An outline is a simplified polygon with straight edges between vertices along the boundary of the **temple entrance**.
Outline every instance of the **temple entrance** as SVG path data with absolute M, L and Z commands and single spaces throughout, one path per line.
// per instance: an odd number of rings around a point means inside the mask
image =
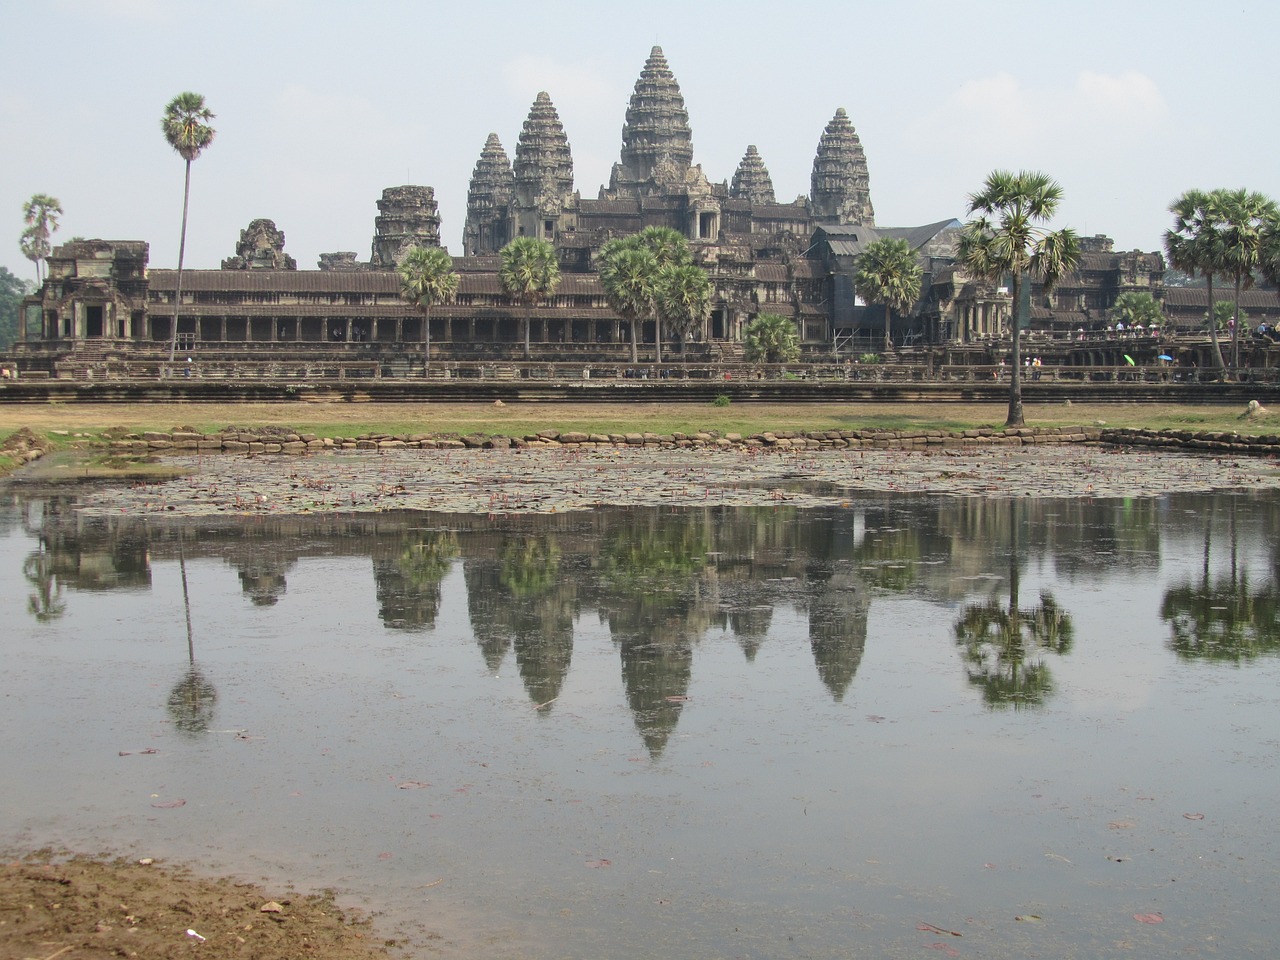
M 104 309 L 102 305 L 91 305 L 85 304 L 85 328 L 84 337 L 89 338 L 100 338 L 104 336 L 103 329 L 103 319 Z

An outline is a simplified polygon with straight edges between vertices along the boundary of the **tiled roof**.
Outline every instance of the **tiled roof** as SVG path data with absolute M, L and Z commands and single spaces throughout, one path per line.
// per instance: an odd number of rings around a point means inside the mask
M 386 293 L 397 294 L 399 289 L 398 277 L 394 271 L 330 271 L 312 270 L 300 271 L 250 270 L 183 270 L 183 290 L 192 292 L 303 293 Z M 148 274 L 152 291 L 175 291 L 177 272 L 173 270 L 151 270 Z

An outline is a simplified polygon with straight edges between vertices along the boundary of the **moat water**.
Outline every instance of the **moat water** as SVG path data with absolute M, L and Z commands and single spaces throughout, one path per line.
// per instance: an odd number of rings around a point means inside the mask
M 495 518 L 419 514 L 183 520 L 79 515 L 73 495 L 12 495 L 0 506 L 1 724 L 5 749 L 0 846 L 10 852 L 44 847 L 160 858 L 300 889 L 331 887 L 373 912 L 388 936 L 441 934 L 421 955 L 552 958 L 919 956 L 926 948 L 950 956 L 1273 955 L 1280 877 L 1274 807 L 1280 791 L 1280 498 L 1239 493 L 1089 501 L 862 496 L 837 509 L 618 509 L 556 516 Z

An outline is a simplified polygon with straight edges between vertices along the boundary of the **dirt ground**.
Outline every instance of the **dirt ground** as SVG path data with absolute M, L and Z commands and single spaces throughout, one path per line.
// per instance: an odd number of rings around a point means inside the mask
M 321 960 L 363 960 L 387 956 L 392 945 L 377 940 L 364 920 L 345 917 L 328 897 L 272 892 L 226 879 L 208 880 L 160 864 L 119 860 L 61 859 L 37 855 L 5 862 L 0 870 L 0 960 L 104 960 L 117 957 L 180 958 L 287 960 L 309 957 Z

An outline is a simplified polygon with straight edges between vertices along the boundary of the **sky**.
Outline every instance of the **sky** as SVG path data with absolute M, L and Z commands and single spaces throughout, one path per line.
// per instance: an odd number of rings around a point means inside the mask
M 58 197 L 65 211 L 55 243 L 75 237 L 148 241 L 152 268 L 177 264 L 184 170 L 159 130 L 164 106 L 177 92 L 198 91 L 216 115 L 214 143 L 193 163 L 186 267 L 216 269 L 253 218 L 274 219 L 301 269 L 314 269 L 321 252 L 349 250 L 368 260 L 380 192 L 404 182 L 432 186 L 440 206 L 442 243 L 460 255 L 468 182 L 489 132 L 497 133 L 510 158 L 537 92 L 549 92 L 570 140 L 577 191 L 594 198 L 619 156 L 626 105 L 652 46 L 660 45 L 684 95 L 693 134 L 694 158 L 712 182 L 730 180 L 748 145 L 757 145 L 783 203 L 807 193 L 817 140 L 838 107 L 845 107 L 864 145 L 878 225 L 913 226 L 967 215 L 967 199 L 994 169 L 1045 171 L 1065 191 L 1054 226 L 1113 237 L 1117 249 L 1160 250 L 1170 202 L 1188 188 L 1246 187 L 1280 199 L 1280 124 L 1275 123 L 1274 92 L 1280 85 L 1280 4 L 1270 0 L 1072 0 L 944 0 L 619 2 L 372 0 L 359 4 L 326 0 L 0 0 L 0 35 L 8 40 L 0 65 L 0 225 L 9 224 L 0 264 L 30 280 L 35 268 L 18 250 L 22 204 L 36 192 Z

